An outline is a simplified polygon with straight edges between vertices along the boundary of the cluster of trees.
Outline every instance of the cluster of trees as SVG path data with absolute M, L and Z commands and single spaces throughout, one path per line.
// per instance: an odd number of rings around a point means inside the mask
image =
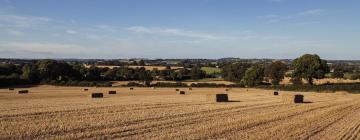
M 42 60 L 24 64 L 0 64 L 0 86 L 5 86 L 19 84 L 37 84 L 42 83 L 68 85 L 96 85 L 95 81 L 125 81 L 136 80 L 140 81 L 163 80 L 179 81 L 188 80 L 197 80 L 209 77 L 214 77 L 214 75 L 208 74 L 200 68 L 205 65 L 203 64 L 192 62 L 183 62 L 184 68 L 174 70 L 169 66 L 163 70 L 154 69 L 152 70 L 147 70 L 143 67 L 133 68 L 122 66 L 111 69 L 109 68 L 100 68 L 93 65 L 89 67 L 86 67 L 80 63 L 50 60 Z M 217 67 L 221 67 L 221 74 L 225 80 L 233 82 L 251 87 L 266 84 L 278 85 L 284 78 L 286 73 L 290 70 L 291 81 L 295 84 L 302 84 L 303 79 L 312 86 L 314 79 L 320 79 L 324 78 L 326 74 L 330 72 L 330 67 L 333 71 L 330 77 L 339 78 L 343 78 L 346 73 L 353 72 L 358 70 L 356 67 L 342 64 L 332 65 L 329 67 L 326 60 L 323 60 L 317 55 L 306 54 L 294 60 L 291 65 L 285 63 L 280 61 L 275 61 L 269 64 L 267 63 L 259 63 L 253 64 L 245 62 L 238 62 L 234 63 L 226 62 L 216 66 L 212 63 L 206 63 L 205 66 Z M 359 79 L 360 77 L 359 72 L 355 72 L 350 79 Z M 141 66 L 146 65 L 144 61 L 141 60 L 135 64 Z M 109 84 L 101 84 L 105 85 Z
M 254 64 L 252 65 L 248 63 L 239 63 L 229 64 L 225 65 L 222 69 L 222 73 L 225 80 L 234 82 L 242 84 L 251 87 L 262 84 L 264 84 L 264 81 L 270 81 L 272 84 L 277 85 L 281 82 L 282 79 L 284 79 L 285 73 L 288 69 L 287 65 L 284 63 L 280 61 L 275 61 L 270 64 L 266 65 L 267 64 Z
M 206 77 L 206 73 L 200 69 L 202 68 L 196 66 L 189 69 L 185 69 L 173 70 L 169 67 L 164 70 L 147 70 L 143 67 L 139 68 L 130 68 L 125 66 L 111 69 L 109 68 L 100 68 L 92 65 L 91 67 L 87 68 L 81 64 L 74 64 L 61 61 L 49 60 L 42 60 L 28 64 L 22 64 L 18 65 L 10 64 L 0 64 L 0 86 L 6 86 L 20 84 L 37 84 L 41 83 L 48 84 L 57 84 L 61 83 L 64 85 L 76 85 L 76 83 L 83 85 L 93 85 L 93 83 L 85 83 L 79 81 L 109 81 L 116 80 L 120 81 L 135 80 L 145 81 L 156 80 L 183 80 L 192 79 L 197 80 Z
M 328 65 L 326 60 L 323 60 L 317 55 L 306 54 L 294 60 L 290 66 L 280 61 L 276 61 L 269 64 L 253 64 L 253 65 L 246 63 L 238 63 L 225 65 L 222 69 L 224 79 L 229 81 L 238 82 L 250 87 L 258 85 L 263 84 L 264 81 L 268 81 L 274 85 L 278 85 L 284 78 L 286 72 L 290 69 L 294 70 L 291 76 L 291 80 L 294 84 L 298 84 L 302 83 L 302 79 L 305 79 L 311 86 L 314 79 L 321 79 L 325 77 L 325 74 L 330 72 L 330 69 Z
M 353 80 L 360 79 L 360 68 L 355 65 L 343 64 L 335 64 L 331 65 L 332 73 L 331 72 L 331 77 L 334 78 L 343 78 Z

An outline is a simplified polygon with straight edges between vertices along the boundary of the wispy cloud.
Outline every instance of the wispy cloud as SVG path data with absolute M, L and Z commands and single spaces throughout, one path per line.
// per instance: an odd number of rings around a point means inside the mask
M 300 12 L 296 15 L 300 16 L 308 16 L 319 15 L 325 11 L 322 9 L 310 9 L 312 10 L 308 10 Z
M 79 32 L 72 30 L 66 30 L 66 33 L 71 34 L 77 34 Z
M 114 32 L 118 31 L 117 28 L 109 25 L 96 25 L 95 27 L 100 30 L 108 32 Z
M 85 52 L 87 49 L 81 46 L 73 44 L 69 44 L 53 43 L 43 43 L 33 42 L 29 42 L 19 43 L 12 42 L 8 43 L 0 44 L 0 51 L 15 52 L 25 52 L 44 53 L 78 53 Z
M 292 14 L 286 15 L 275 14 L 271 14 L 259 16 L 256 17 L 258 18 L 266 20 L 265 24 L 266 23 L 277 23 L 281 21 L 285 21 L 298 18 L 303 18 L 309 16 L 318 16 L 322 14 L 325 10 L 321 9 L 309 9 L 311 10 L 307 10 Z M 309 23 L 308 20 L 307 23 Z
M 281 15 L 274 14 L 270 14 L 268 15 L 258 16 L 258 18 L 270 19 L 273 18 L 279 18 L 280 16 Z
M 208 40 L 212 40 L 223 39 L 227 38 L 227 37 L 211 34 L 198 32 L 187 30 L 180 29 L 174 28 L 150 28 L 142 26 L 135 26 L 127 28 L 130 31 L 136 33 L 141 33 L 156 34 L 163 35 L 176 36 L 194 38 Z
M 27 27 L 33 25 L 45 23 L 49 22 L 52 19 L 45 17 L 27 16 L 22 16 L 10 14 L 0 14 L 0 23 L 7 24 L 12 26 L 21 27 Z
M 129 31 L 140 33 L 149 33 L 154 32 L 150 30 L 152 29 L 150 29 L 142 26 L 134 26 L 127 28 Z
M 13 36 L 23 36 L 24 34 L 25 33 L 20 31 L 14 30 L 10 30 L 6 31 L 9 32 L 7 33 Z

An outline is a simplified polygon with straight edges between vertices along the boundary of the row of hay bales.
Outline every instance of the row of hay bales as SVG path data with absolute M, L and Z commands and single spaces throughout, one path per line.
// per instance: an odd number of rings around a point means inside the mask
M 104 96 L 105 95 L 101 92 L 93 92 L 95 93 L 91 93 L 90 97 L 93 98 L 103 98 Z M 108 91 L 108 94 L 117 94 L 117 91 L 113 90 Z M 89 89 L 83 89 L 83 91 L 89 91 Z M 134 90 L 134 88 L 129 88 L 129 90 Z
M 103 98 L 104 96 L 105 95 L 101 92 L 93 92 L 95 93 L 91 93 L 91 98 Z M 108 94 L 115 94 L 118 92 L 114 91 L 108 91 Z
M 90 97 L 91 95 L 91 98 L 103 98 L 104 96 L 105 95 L 101 92 L 93 92 L 95 93 L 91 93 Z M 107 92 L 109 93 L 107 94 L 117 94 L 117 91 L 111 90 Z M 84 91 L 88 91 L 88 89 L 84 89 Z
M 229 101 L 228 94 L 207 94 L 206 96 L 206 100 L 209 102 L 227 102 Z M 181 95 L 185 95 L 186 93 L 186 91 L 183 91 L 179 89 L 175 89 L 176 93 Z M 191 90 L 193 89 L 188 89 Z M 227 89 L 226 91 L 228 91 Z
M 300 94 L 285 94 L 283 95 L 282 96 L 283 102 L 291 104 L 294 103 L 303 103 L 304 101 L 304 96 Z M 206 100 L 209 102 L 229 102 L 229 99 L 228 94 L 207 94 L 206 96 Z M 177 93 L 181 95 L 185 95 L 186 93 L 185 91 L 181 91 L 178 89 L 176 89 Z M 274 92 L 274 96 L 278 96 L 280 92 L 276 91 Z M 225 91 L 229 91 L 227 88 Z
M 295 103 L 304 103 L 304 95 L 298 94 L 283 94 L 282 97 L 283 102 L 286 103 L 290 103 L 288 104 Z M 279 95 L 279 92 L 278 91 L 274 91 L 274 94 L 272 95 L 277 96 Z
M 29 93 L 29 90 L 18 90 L 17 93 L 20 94 L 25 94 Z M 15 91 L 15 89 L 14 88 L 10 88 L 7 90 L 11 91 Z

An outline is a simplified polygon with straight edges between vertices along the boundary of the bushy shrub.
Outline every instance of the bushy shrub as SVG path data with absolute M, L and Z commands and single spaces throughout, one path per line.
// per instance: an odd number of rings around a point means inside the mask
M 29 84 L 29 82 L 27 80 L 21 79 L 17 77 L 9 76 L 0 76 L 0 87 L 12 86 L 16 85 L 25 84 Z
M 159 83 L 151 84 L 152 87 L 188 87 L 188 85 L 184 83 L 179 82 L 173 83 L 161 82 L 157 82 Z
M 281 90 L 290 91 L 310 92 L 308 91 L 316 92 L 325 92 L 330 93 L 338 91 L 346 91 L 350 93 L 360 93 L 360 83 L 345 83 L 343 84 L 333 84 L 315 85 L 288 85 L 270 86 L 257 86 L 258 88 L 271 89 Z
M 125 86 L 130 87 L 144 87 L 144 85 L 136 82 L 130 82 Z

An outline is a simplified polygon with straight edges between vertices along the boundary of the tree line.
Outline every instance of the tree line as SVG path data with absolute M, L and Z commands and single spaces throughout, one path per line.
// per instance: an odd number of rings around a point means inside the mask
M 155 68 L 152 70 L 147 70 L 143 67 L 132 68 L 125 66 L 116 67 L 111 69 L 109 68 L 102 68 L 91 65 L 90 67 L 86 67 L 81 63 L 74 63 L 62 61 L 50 60 L 39 60 L 31 63 L 23 64 L 0 64 L 0 86 L 5 86 L 21 84 L 49 84 L 72 85 L 91 86 L 96 84 L 89 82 L 104 81 L 130 81 L 134 80 L 139 81 L 166 80 L 173 81 L 196 80 L 215 77 L 213 74 L 208 74 L 200 68 L 206 66 L 216 67 L 214 64 L 209 64 L 203 65 L 199 63 L 192 65 L 184 65 L 184 68 L 176 69 L 172 69 L 169 65 L 163 71 Z M 279 61 L 275 61 L 271 63 L 254 63 L 230 62 L 222 63 L 217 66 L 221 68 L 221 73 L 220 73 L 224 80 L 234 82 L 245 86 L 252 87 L 259 85 L 264 85 L 268 84 L 277 85 L 283 80 L 286 75 L 290 77 L 293 84 L 302 84 L 304 79 L 312 86 L 314 79 L 322 79 L 332 70 L 331 77 L 338 78 L 343 78 L 346 72 L 354 71 L 357 68 L 338 64 L 329 66 L 326 60 L 321 59 L 318 55 L 306 54 L 294 60 L 289 64 Z M 359 74 L 355 73 L 352 78 L 356 80 L 360 78 Z M 139 61 L 136 65 L 146 65 L 143 61 Z
M 28 64 L 21 64 L 17 65 L 13 64 L 0 64 L 0 86 L 5 86 L 21 84 L 43 84 L 72 83 L 77 83 L 73 81 L 81 82 L 83 86 L 85 81 L 125 81 L 136 80 L 140 81 L 163 80 L 174 80 L 178 81 L 183 80 L 187 80 L 191 79 L 196 80 L 204 78 L 207 76 L 205 72 L 201 70 L 201 67 L 197 66 L 190 68 L 185 68 L 181 69 L 173 70 L 169 67 L 163 70 L 154 69 L 152 70 L 147 70 L 143 67 L 135 68 L 130 68 L 125 66 L 117 67 L 112 69 L 108 68 L 100 68 L 93 65 L 86 67 L 82 64 L 74 63 L 76 64 L 68 63 L 63 61 L 49 60 L 41 60 Z M 75 84 L 69 84 L 72 85 L 77 85 Z

